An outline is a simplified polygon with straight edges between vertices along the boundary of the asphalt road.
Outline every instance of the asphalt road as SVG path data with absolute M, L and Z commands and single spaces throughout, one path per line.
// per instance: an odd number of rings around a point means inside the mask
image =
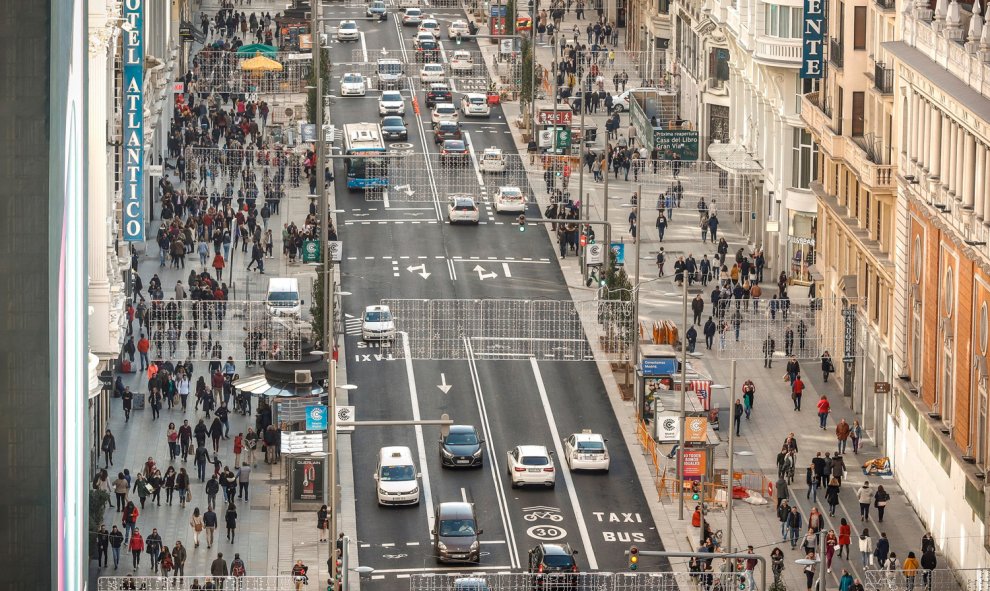
M 520 360 L 502 361 L 472 358 L 454 361 L 391 359 L 390 349 L 360 342 L 360 320 L 364 307 L 384 299 L 569 298 L 552 245 L 540 227 L 519 231 L 513 215 L 498 215 L 484 206 L 479 226 L 452 226 L 446 223 L 445 196 L 449 190 L 472 192 L 484 203 L 491 182 L 481 179 L 473 162 L 451 174 L 430 170 L 422 177 L 440 180 L 421 201 L 383 202 L 347 190 L 343 183 L 337 183 L 338 226 L 346 257 L 341 267 L 344 296 L 348 380 L 354 384 L 358 420 L 398 420 L 438 418 L 445 412 L 457 423 L 476 425 L 485 438 L 485 465 L 481 470 L 442 470 L 438 457 L 439 427 L 365 427 L 352 434 L 353 443 L 360 565 L 377 569 L 368 585 L 374 589 L 421 572 L 511 571 L 527 568 L 528 550 L 540 541 L 568 541 L 577 552 L 581 570 L 622 571 L 627 565 L 623 552 L 631 543 L 658 550 L 660 542 L 594 363 Z M 609 474 L 568 473 L 558 457 L 555 489 L 511 489 L 506 472 L 506 451 L 519 444 L 542 444 L 559 453 L 562 438 L 588 428 L 607 437 L 612 462 Z M 435 503 L 465 499 L 474 502 L 483 533 L 481 565 L 436 565 L 430 532 Z M 378 507 L 373 476 L 380 447 L 401 444 L 412 450 L 422 476 L 422 502 L 417 508 Z M 335 63 L 351 62 L 355 48 L 367 51 L 372 62 L 380 48 L 399 49 L 401 35 L 408 51 L 415 28 L 398 26 L 391 12 L 386 23 L 359 21 L 364 42 L 334 44 L 330 54 Z M 489 120 L 466 121 L 464 127 L 477 150 L 494 145 L 513 155 L 515 150 L 502 110 L 495 107 Z M 366 98 L 336 98 L 331 113 L 333 123 L 376 121 L 378 92 L 370 89 Z M 412 86 L 424 111 L 417 117 L 408 103 L 406 118 L 415 152 L 436 151 L 418 76 Z M 434 11 L 442 25 L 464 14 L 453 8 Z M 360 7 L 334 7 L 341 15 L 362 16 Z M 478 51 L 475 42 L 466 42 L 460 48 Z M 533 204 L 526 216 L 539 217 Z M 401 349 L 405 342 L 399 337 L 394 346 Z M 452 42 L 441 40 L 448 53 Z

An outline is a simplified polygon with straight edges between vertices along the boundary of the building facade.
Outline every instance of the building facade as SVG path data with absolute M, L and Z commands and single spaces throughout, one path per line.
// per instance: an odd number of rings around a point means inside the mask
M 724 31 L 728 49 L 728 96 L 732 106 L 728 114 L 728 142 L 710 145 L 708 152 L 710 158 L 730 173 L 736 173 L 742 193 L 747 196 L 750 216 L 742 216 L 743 228 L 751 244 L 764 248 L 768 267 L 776 275 L 783 271 L 792 285 L 811 286 L 810 268 L 813 263 L 817 220 L 817 203 L 810 189 L 818 150 L 800 118 L 801 96 L 810 86 L 798 76 L 801 63 L 802 2 L 798 0 L 719 0 L 702 10 L 717 30 Z M 790 297 L 806 297 L 806 293 L 794 289 Z
M 883 44 L 894 39 L 896 14 L 892 0 L 842 0 L 830 3 L 825 18 L 829 37 L 823 77 L 815 83 L 816 88 L 802 97 L 802 118 L 818 151 L 815 180 L 810 184 L 818 207 L 818 234 L 815 246 L 816 261 L 811 270 L 817 293 L 823 300 L 821 314 L 828 342 L 843 343 L 847 322 L 855 331 L 854 351 L 832 351 L 838 375 L 854 410 L 862 414 L 862 422 L 883 451 L 888 448 L 887 429 L 888 398 L 874 394 L 875 382 L 890 382 L 894 377 L 894 332 L 893 318 L 896 266 L 895 222 L 897 218 L 896 161 L 893 146 L 894 125 L 893 70 Z
M 624 50 L 631 52 L 638 52 L 639 59 L 638 77 L 643 80 L 651 80 L 659 85 L 670 88 L 672 83 L 671 78 L 669 50 L 671 46 L 672 31 L 671 26 L 671 0 L 628 0 L 627 8 L 624 12 L 626 16 L 625 27 Z

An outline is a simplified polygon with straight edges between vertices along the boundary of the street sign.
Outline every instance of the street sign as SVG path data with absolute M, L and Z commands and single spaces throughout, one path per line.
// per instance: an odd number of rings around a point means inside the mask
M 705 443 L 707 439 L 708 421 L 708 417 L 686 417 L 685 422 L 685 443 Z
M 304 240 L 302 248 L 302 263 L 316 263 L 321 262 L 321 255 L 320 244 L 318 240 Z
M 617 265 L 624 265 L 624 250 L 625 244 L 620 242 L 612 242 L 611 245 L 612 252 L 615 253 Z
M 514 50 L 514 39 L 502 39 L 500 42 L 500 53 L 504 55 L 511 54 Z
M 697 130 L 676 130 L 654 129 L 654 144 L 659 152 L 661 159 L 670 160 L 676 153 L 682 161 L 694 161 L 698 159 L 699 147 L 699 135 Z
M 539 125 L 556 125 L 570 127 L 573 119 L 573 112 L 569 109 L 563 108 L 555 111 L 551 109 L 541 109 L 538 113 L 537 120 Z
M 586 245 L 585 258 L 586 256 L 586 264 L 591 265 L 602 265 L 604 262 L 604 245 L 599 243 Z
M 146 169 L 149 176 L 155 176 L 159 177 L 163 176 L 164 172 L 164 166 L 159 164 L 160 165 L 147 165 Z
M 354 432 L 355 412 L 355 406 L 336 406 L 336 416 L 335 425 L 337 433 L 344 432 Z
M 890 393 L 891 389 L 891 384 L 888 382 L 874 382 L 874 390 L 875 394 L 885 394 Z
M 336 262 L 340 262 L 342 259 L 342 241 L 329 241 L 329 256 L 331 261 Z
M 311 405 L 306 407 L 306 427 L 307 431 L 327 431 L 327 407 L 323 405 Z
M 316 141 L 316 128 L 315 124 L 309 123 L 304 123 L 300 125 L 300 138 L 303 143 L 308 143 Z
M 554 130 L 554 150 L 560 151 L 571 147 L 571 129 L 568 127 L 556 127 Z
M 657 431 L 656 438 L 659 443 L 672 443 L 679 442 L 680 436 L 680 420 L 678 415 L 674 413 L 668 413 L 657 418 Z
M 676 358 L 670 357 L 661 357 L 657 358 L 643 358 L 641 365 L 642 373 L 644 377 L 655 377 L 673 375 L 677 373 L 678 367 L 678 362 Z

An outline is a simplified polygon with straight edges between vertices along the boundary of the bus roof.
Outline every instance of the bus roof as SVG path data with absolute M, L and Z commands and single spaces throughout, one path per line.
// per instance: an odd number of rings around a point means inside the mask
M 343 126 L 343 133 L 345 152 L 351 153 L 361 151 L 385 151 L 385 147 L 379 125 L 375 123 L 345 123 Z

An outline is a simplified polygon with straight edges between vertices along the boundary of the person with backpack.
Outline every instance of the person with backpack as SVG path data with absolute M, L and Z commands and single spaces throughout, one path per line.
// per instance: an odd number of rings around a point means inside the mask
M 231 563 L 230 568 L 230 572 L 231 576 L 240 578 L 246 576 L 246 567 L 244 561 L 240 557 L 239 553 L 235 553 L 234 559 Z

